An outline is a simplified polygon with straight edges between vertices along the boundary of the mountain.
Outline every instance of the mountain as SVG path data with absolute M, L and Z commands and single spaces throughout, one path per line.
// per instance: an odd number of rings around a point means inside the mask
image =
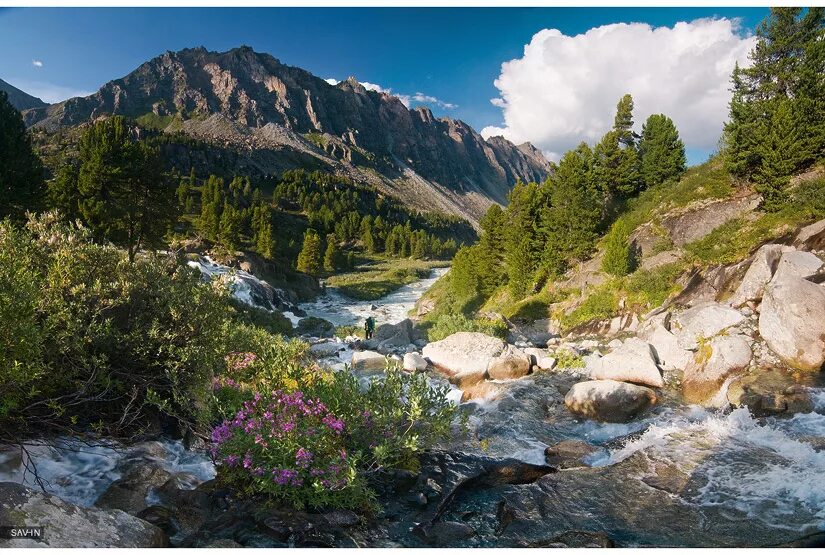
M 427 107 L 407 108 L 398 97 L 368 90 L 352 77 L 334 86 L 302 69 L 285 65 L 271 56 L 243 46 L 223 53 L 211 52 L 202 47 L 166 53 L 147 62 L 123 78 L 109 82 L 93 95 L 25 111 L 28 125 L 47 130 L 75 126 L 107 114 L 120 114 L 150 123 L 168 132 L 180 132 L 240 152 L 245 171 L 272 174 L 302 162 L 369 182 L 415 208 L 454 213 L 475 223 L 492 202 L 505 203 L 508 190 L 517 181 L 544 180 L 550 168 L 547 160 L 530 143 L 517 146 L 498 136 L 487 141 L 466 123 L 448 118 L 436 118 Z
M 19 111 L 22 111 L 34 108 L 40 108 L 49 106 L 39 98 L 30 95 L 0 79 L 0 91 L 6 92 L 12 106 Z

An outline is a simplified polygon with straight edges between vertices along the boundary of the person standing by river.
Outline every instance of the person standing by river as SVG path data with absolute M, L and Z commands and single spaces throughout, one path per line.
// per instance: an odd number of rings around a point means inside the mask
M 372 338 L 375 327 L 375 320 L 371 315 L 367 317 L 364 325 L 365 331 L 365 338 L 368 340 Z

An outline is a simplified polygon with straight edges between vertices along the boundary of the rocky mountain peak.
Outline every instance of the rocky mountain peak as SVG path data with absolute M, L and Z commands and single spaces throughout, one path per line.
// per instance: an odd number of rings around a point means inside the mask
M 178 118 L 185 123 L 176 125 L 175 130 L 197 128 L 188 121 L 204 121 L 217 114 L 250 130 L 224 137 L 225 144 L 274 124 L 293 134 L 267 132 L 270 146 L 276 137 L 290 137 L 287 145 L 278 145 L 280 152 L 296 148 L 306 155 L 318 156 L 318 144 L 301 144 L 303 137 L 313 133 L 326 136 L 324 149 L 341 163 L 353 165 L 353 147 L 361 164 L 371 164 L 383 182 L 392 182 L 396 190 L 411 170 L 416 175 L 414 188 L 426 187 L 433 195 L 454 196 L 447 210 L 476 221 L 491 202 L 505 202 L 508 189 L 519 179 L 525 181 L 545 179 L 550 165 L 533 149 L 517 147 L 503 138 L 487 141 L 460 119 L 436 118 L 428 107 L 419 106 L 409 110 L 397 96 L 369 91 L 352 76 L 332 88 L 326 81 L 298 67 L 287 66 L 269 54 L 255 52 L 250 46 L 241 46 L 225 52 L 215 52 L 199 47 L 166 53 L 146 62 L 128 75 L 105 84 L 97 93 L 85 98 L 74 98 L 49 107 L 33 107 L 25 113 L 27 124 L 49 130 L 77 125 L 99 116 L 119 114 L 131 117 Z M 422 198 L 422 206 L 433 206 L 432 197 Z M 418 194 L 403 190 L 402 195 L 415 200 Z M 275 171 L 271 164 L 261 172 Z

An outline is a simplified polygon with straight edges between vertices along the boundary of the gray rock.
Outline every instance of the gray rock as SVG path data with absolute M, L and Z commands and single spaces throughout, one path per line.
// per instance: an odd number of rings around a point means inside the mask
M 413 328 L 411 319 L 406 319 L 396 324 L 383 324 L 377 328 L 371 341 L 376 342 L 381 348 L 386 349 L 396 347 L 404 347 L 412 342 Z
M 0 521 L 5 525 L 43 526 L 45 531 L 41 540 L 29 539 L 0 539 L 0 548 L 40 547 L 77 548 L 121 547 L 134 548 L 167 547 L 169 538 L 157 527 L 122 511 L 79 507 L 50 494 L 32 490 L 20 484 L 0 481 Z
M 566 407 L 574 414 L 584 417 L 607 422 L 627 422 L 652 405 L 656 403 L 657 397 L 653 390 L 646 387 L 613 380 L 582 381 L 574 385 L 567 394 L 564 399 Z
M 731 306 L 738 307 L 750 301 L 759 301 L 762 297 L 765 286 L 771 279 L 783 254 L 789 247 L 777 244 L 766 244 L 759 248 L 755 254 L 751 263 L 734 295 L 728 301 Z
M 679 346 L 685 349 L 694 350 L 698 347 L 699 338 L 709 339 L 727 328 L 737 325 L 745 319 L 744 315 L 732 308 L 715 302 L 706 302 L 684 311 L 673 318 L 674 322 L 671 329 L 677 337 Z
M 728 404 L 726 398 L 720 396 L 720 389 L 728 379 L 744 371 L 750 363 L 752 356 L 752 352 L 748 341 L 741 336 L 718 336 L 699 349 L 691 363 L 685 368 L 682 384 L 683 397 L 689 403 L 720 408 Z
M 403 369 L 410 372 L 417 372 L 426 371 L 428 364 L 426 359 L 418 353 L 415 352 L 405 353 L 403 360 Z
M 574 468 L 586 466 L 582 459 L 599 450 L 585 441 L 577 440 L 564 440 L 545 449 L 545 460 L 547 464 L 565 469 L 570 468 Z
M 532 358 L 531 362 L 541 370 L 552 370 L 556 365 L 557 361 L 546 349 L 532 348 L 526 348 L 523 352 Z
M 383 370 L 387 363 L 387 357 L 377 352 L 371 351 L 357 351 L 353 352 L 351 364 L 353 369 L 357 371 L 379 370 Z
M 825 250 L 825 219 L 815 223 L 801 229 L 794 241 L 794 246 L 801 250 Z
M 778 281 L 786 277 L 791 277 L 804 278 L 814 274 L 823 266 L 823 262 L 815 255 L 809 252 L 801 251 L 790 251 L 783 254 L 777 266 L 773 281 Z
M 95 502 L 95 506 L 104 509 L 119 509 L 130 514 L 135 515 L 147 507 L 146 496 L 150 489 L 159 487 L 166 483 L 173 475 L 150 461 L 142 460 L 137 460 L 132 463 L 124 476 L 111 484 Z
M 520 378 L 529 374 L 531 365 L 531 357 L 521 350 L 512 346 L 508 346 L 508 348 L 499 356 L 490 360 L 487 370 L 488 378 L 501 380 L 506 379 L 515 379 Z
M 329 342 L 316 343 L 310 346 L 310 352 L 322 357 L 327 356 L 331 356 L 344 349 L 344 344 L 332 341 L 327 341 Z
M 657 364 L 656 354 L 650 344 L 638 338 L 634 337 L 626 340 L 621 346 L 601 358 L 595 365 L 591 377 L 598 380 L 614 380 L 646 385 L 654 387 L 664 387 L 664 382 Z
M 462 379 L 468 375 L 479 376 L 483 379 L 489 365 L 490 360 L 500 355 L 505 350 L 505 343 L 500 339 L 477 332 L 458 332 L 442 340 L 427 344 L 423 349 L 422 354 L 427 359 L 437 368 L 452 378 Z
M 665 370 L 682 370 L 689 364 L 693 357 L 691 352 L 681 347 L 678 342 L 677 337 L 665 328 L 662 324 L 658 324 L 650 331 L 644 337 L 653 347 L 660 366 Z
M 785 363 L 795 368 L 806 370 L 820 370 L 825 362 L 825 286 L 813 283 L 797 277 L 790 276 L 782 277 L 777 269 L 777 277 L 767 286 L 760 311 L 759 324 L 759 333 L 769 347 Z

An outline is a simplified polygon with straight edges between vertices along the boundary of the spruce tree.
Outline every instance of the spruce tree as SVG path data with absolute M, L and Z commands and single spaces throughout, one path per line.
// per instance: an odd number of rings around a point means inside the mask
M 21 114 L 9 103 L 6 92 L 0 91 L 0 219 L 9 216 L 21 220 L 27 210 L 36 210 L 41 208 L 45 192 L 43 176 L 43 168 L 39 158 L 34 151 Z
M 61 170 L 55 183 L 50 189 L 50 196 L 53 202 L 70 212 L 76 207 L 75 215 L 87 225 L 98 240 L 108 240 L 125 247 L 131 262 L 142 247 L 161 247 L 166 232 L 177 217 L 174 189 L 169 185 L 158 149 L 136 139 L 134 131 L 122 116 L 115 116 L 92 124 L 81 136 L 79 147 L 79 166 L 76 170 L 68 164 Z
M 338 246 L 335 234 L 328 234 L 326 240 L 327 244 L 324 256 L 323 267 L 325 271 L 331 273 L 337 270 L 341 267 L 341 253 Z
M 617 104 L 616 113 L 614 120 L 614 130 L 617 134 L 617 138 L 619 143 L 626 147 L 634 147 L 636 137 L 632 129 L 634 123 L 632 114 L 634 107 L 632 96 L 626 93 Z
M 685 147 L 672 120 L 663 114 L 655 114 L 648 117 L 643 127 L 638 147 L 641 179 L 645 187 L 650 187 L 664 182 L 668 180 L 677 180 L 685 170 L 686 164 Z
M 322 264 L 321 241 L 319 235 L 313 229 L 309 229 L 304 233 L 303 245 L 297 260 L 297 267 L 298 271 L 317 277 L 321 272 Z
M 577 149 L 566 153 L 559 162 L 556 172 L 549 181 L 549 208 L 542 213 L 541 230 L 544 243 L 543 264 L 550 274 L 558 275 L 564 272 L 570 260 L 583 260 L 591 251 L 596 239 L 602 211 L 600 189 L 592 180 L 593 153 L 586 143 L 581 143 Z

